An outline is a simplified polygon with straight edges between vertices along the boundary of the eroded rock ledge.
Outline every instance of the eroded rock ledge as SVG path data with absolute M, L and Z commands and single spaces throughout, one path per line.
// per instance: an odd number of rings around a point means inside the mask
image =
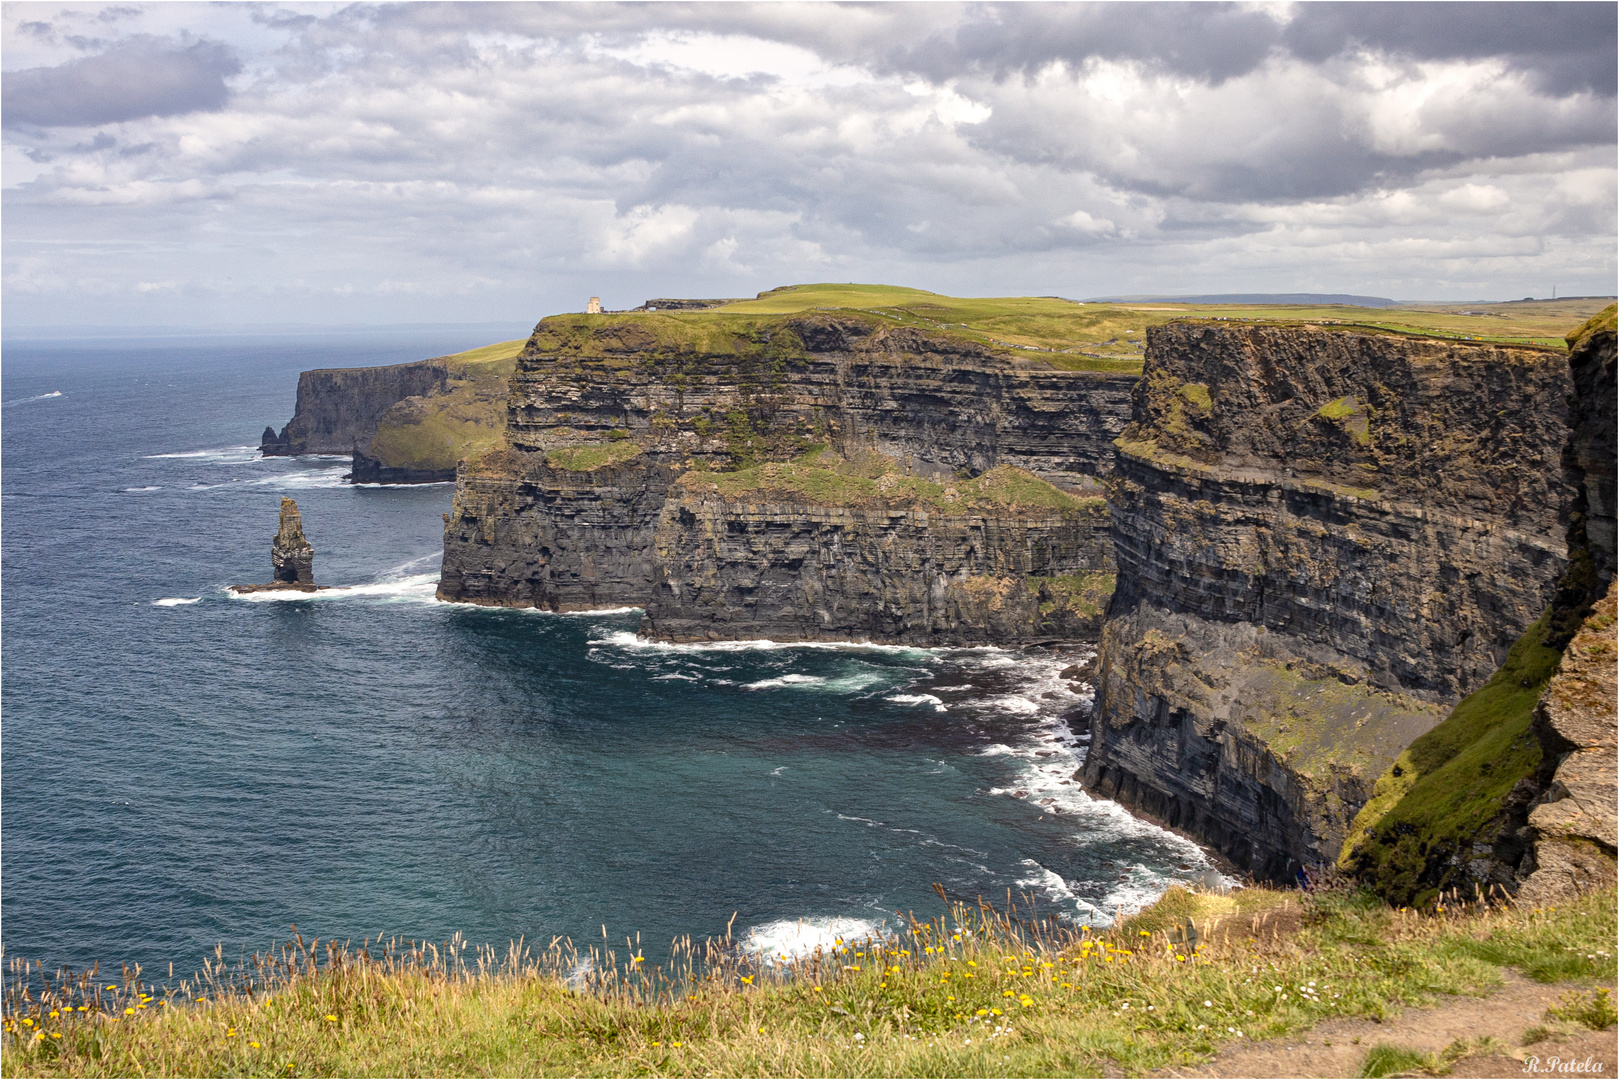
M 1149 330 L 1146 368 L 1109 486 L 1119 581 L 1102 639 L 1096 715 L 1086 785 L 1207 841 L 1258 876 L 1287 880 L 1303 865 L 1333 861 L 1373 783 L 1405 745 L 1438 722 L 1458 698 L 1486 680 L 1545 607 L 1566 561 L 1558 514 L 1571 495 L 1557 463 L 1568 434 L 1566 359 L 1562 353 L 1312 327 L 1184 324 Z

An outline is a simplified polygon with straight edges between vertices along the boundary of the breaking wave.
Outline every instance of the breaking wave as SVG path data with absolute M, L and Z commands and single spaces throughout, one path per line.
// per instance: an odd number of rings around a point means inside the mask
M 880 935 L 883 928 L 881 923 L 851 917 L 827 917 L 777 920 L 750 929 L 740 944 L 745 951 L 768 961 L 780 964 L 812 956 L 816 951 L 829 952 L 846 943 L 862 942 Z

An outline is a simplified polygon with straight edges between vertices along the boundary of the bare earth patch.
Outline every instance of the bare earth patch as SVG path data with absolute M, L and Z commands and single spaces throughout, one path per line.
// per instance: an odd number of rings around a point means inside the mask
M 1368 1052 L 1381 1042 L 1437 1055 L 1458 1040 L 1479 1040 L 1492 1037 L 1514 1050 L 1512 1054 L 1494 1053 L 1465 1057 L 1454 1062 L 1450 1075 L 1461 1077 L 1498 1077 L 1536 1075 L 1525 1070 L 1524 1058 L 1538 1057 L 1542 1074 L 1613 1077 L 1618 1059 L 1614 1029 L 1549 1039 L 1518 1050 L 1525 1032 L 1541 1023 L 1543 1015 L 1570 989 L 1570 984 L 1543 984 L 1506 971 L 1506 986 L 1485 998 L 1455 998 L 1431 1008 L 1408 1008 L 1379 1022 L 1360 1018 L 1327 1021 L 1295 1036 L 1234 1045 L 1200 1066 L 1167 1070 L 1153 1075 L 1176 1077 L 1306 1078 L 1356 1076 Z M 1554 1071 L 1552 1060 L 1583 1062 L 1589 1055 L 1591 1066 L 1577 1073 Z

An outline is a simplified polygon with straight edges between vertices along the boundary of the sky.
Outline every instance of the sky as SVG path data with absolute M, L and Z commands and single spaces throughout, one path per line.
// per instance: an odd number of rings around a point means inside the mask
M 1407 299 L 1489 300 L 1616 291 L 1616 4 L 1611 3 L 785 4 L 287 4 L 234 3 L 5 4 L 0 10 L 0 249 L 6 326 L 325 324 L 520 321 L 582 308 L 593 294 L 615 309 L 656 297 L 730 297 L 811 280 L 885 282 L 962 295 L 1094 295 L 1250 292 L 1342 292 Z

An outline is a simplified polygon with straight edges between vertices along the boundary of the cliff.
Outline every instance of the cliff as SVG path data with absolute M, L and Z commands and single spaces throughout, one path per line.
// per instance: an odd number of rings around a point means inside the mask
M 682 312 L 547 318 L 535 331 L 512 376 L 504 447 L 476 457 L 461 468 L 446 531 L 441 598 L 560 609 L 649 604 L 648 633 L 681 637 L 782 635 L 810 639 L 870 625 L 870 634 L 983 640 L 990 617 L 986 599 L 977 631 L 923 603 L 932 592 L 891 596 L 905 610 L 900 631 L 870 613 L 883 603 L 871 577 L 823 619 L 807 596 L 842 587 L 805 571 L 790 588 L 784 576 L 811 547 L 822 555 L 846 539 L 877 560 L 869 546 L 900 545 L 951 579 L 975 577 L 1003 563 L 1019 578 L 1066 575 L 1071 568 L 1109 569 L 1100 535 L 1094 474 L 1111 466 L 1114 439 L 1127 420 L 1132 373 L 1065 370 L 963 334 L 899 325 L 869 313 L 841 311 L 769 315 Z M 896 481 L 937 490 L 1008 464 L 1060 499 L 1090 499 L 1087 512 L 952 516 L 934 509 L 890 530 L 880 500 L 854 507 L 847 483 L 783 500 L 740 490 L 765 478 L 761 466 L 788 466 L 821 446 L 848 462 L 880 459 Z M 775 600 L 724 616 L 744 573 L 731 559 L 778 560 L 766 573 Z M 698 518 L 729 535 L 756 534 L 754 541 L 702 556 Z M 1063 585 L 1015 601 L 1053 627 Z M 1090 555 L 1053 558 L 1036 552 L 1083 549 Z M 750 543 L 795 534 L 768 552 Z M 1027 638 L 1039 620 L 1030 614 L 1013 640 Z M 954 530 L 949 541 L 924 536 L 942 526 Z
M 1119 578 L 1100 645 L 1098 697 L 1085 785 L 1207 841 L 1259 876 L 1287 880 L 1302 866 L 1335 860 L 1354 817 L 1398 752 L 1440 720 L 1459 697 L 1486 681 L 1546 605 L 1565 560 L 1558 515 L 1571 496 L 1558 464 L 1567 433 L 1567 362 L 1559 352 L 1313 326 L 1178 324 L 1149 329 L 1146 367 L 1108 488 Z
M 267 427 L 260 449 L 267 456 L 324 453 L 353 455 L 352 483 L 419 483 L 452 481 L 458 460 L 499 443 L 504 427 L 508 382 L 522 341 L 513 341 L 421 362 L 372 368 L 316 370 L 300 373 L 296 414 L 279 435 Z
M 393 405 L 409 396 L 426 394 L 444 387 L 450 374 L 442 362 L 429 360 L 405 364 L 354 369 L 319 369 L 299 373 L 295 415 L 277 436 L 268 429 L 260 450 L 268 457 L 310 454 L 350 454 L 357 441 L 368 441 L 375 431 L 378 418 Z
M 669 466 L 644 458 L 628 440 L 605 448 L 547 454 L 496 448 L 465 460 L 459 469 L 451 512 L 447 514 L 439 597 L 478 604 L 569 611 L 644 604 L 654 575 L 652 535 L 675 472 Z
M 661 639 L 871 640 L 929 646 L 1010 644 L 1039 639 L 1094 638 L 1113 581 L 1104 500 L 1074 497 L 1014 466 L 1001 466 L 972 480 L 942 484 L 900 472 L 893 461 L 871 453 L 849 463 L 819 450 L 797 464 L 769 464 L 731 473 L 687 472 L 676 482 L 657 523 L 655 577 L 640 632 Z
M 1552 902 L 1572 891 L 1613 882 L 1615 874 L 1616 725 L 1613 501 L 1615 461 L 1615 308 L 1609 307 L 1570 336 L 1571 426 L 1561 458 L 1564 483 L 1572 491 L 1566 536 L 1568 563 L 1546 612 L 1524 633 L 1489 683 L 1459 703 L 1441 724 L 1412 744 L 1377 782 L 1373 799 L 1361 810 L 1340 855 L 1340 865 L 1362 877 L 1394 904 L 1425 904 L 1443 889 L 1500 887 L 1538 905 Z

